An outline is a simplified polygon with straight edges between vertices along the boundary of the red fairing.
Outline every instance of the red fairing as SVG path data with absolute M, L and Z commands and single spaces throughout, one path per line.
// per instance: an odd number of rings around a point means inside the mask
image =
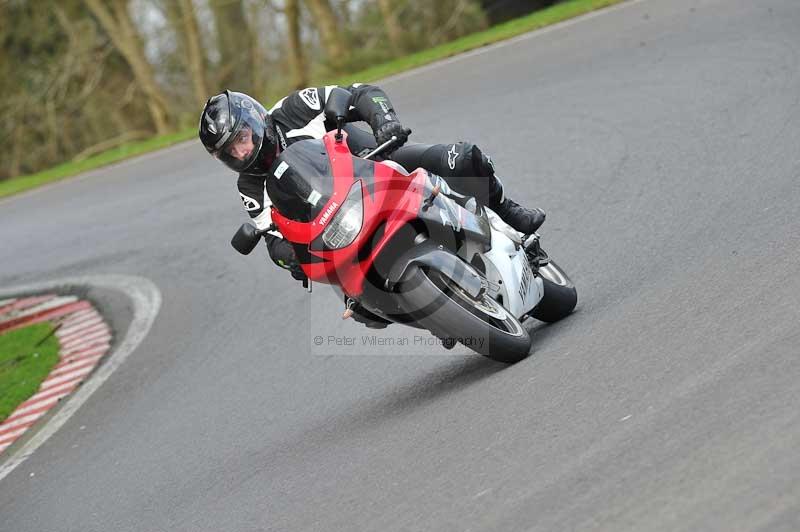
M 334 131 L 325 135 L 324 140 L 333 172 L 334 186 L 331 198 L 313 222 L 303 223 L 287 219 L 273 207 L 271 217 L 287 241 L 307 247 L 321 235 L 328 223 L 333 219 L 356 181 L 361 181 L 363 212 L 362 228 L 352 243 L 340 249 L 327 251 L 308 250 L 310 255 L 321 258 L 322 262 L 301 262 L 302 270 L 313 281 L 340 285 L 344 293 L 352 297 L 359 297 L 362 292 L 366 274 L 374 261 L 394 234 L 406 223 L 418 216 L 427 175 L 421 168 L 407 176 L 386 164 L 374 163 L 374 176 L 354 176 L 353 159 L 346 142 L 346 132 L 342 132 L 345 141 L 337 144 Z M 359 263 L 358 252 L 361 247 L 369 242 L 375 231 L 384 220 L 386 224 L 381 240 L 372 248 L 372 252 Z M 374 177 L 374 189 L 369 193 L 362 178 Z

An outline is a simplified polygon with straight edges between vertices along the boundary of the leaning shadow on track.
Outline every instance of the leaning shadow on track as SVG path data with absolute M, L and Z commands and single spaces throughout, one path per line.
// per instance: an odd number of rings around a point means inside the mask
M 513 370 L 514 366 L 493 361 L 479 355 L 474 355 L 450 360 L 412 381 L 395 386 L 394 390 L 385 393 L 377 400 L 365 399 L 359 400 L 359 405 L 368 404 L 364 407 L 356 406 L 336 415 L 326 418 L 323 423 L 305 430 L 293 438 L 294 442 L 283 442 L 291 448 L 315 446 L 327 446 L 334 445 L 341 440 L 352 440 L 355 434 L 373 431 L 413 412 L 429 406 L 448 397 L 465 392 L 470 386 L 504 370 Z

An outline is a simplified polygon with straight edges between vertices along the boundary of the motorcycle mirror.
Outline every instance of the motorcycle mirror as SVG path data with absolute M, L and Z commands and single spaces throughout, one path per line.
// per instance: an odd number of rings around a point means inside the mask
M 339 123 L 344 122 L 349 112 L 350 105 L 353 97 L 351 93 L 345 89 L 337 87 L 333 87 L 328 95 L 324 110 L 326 119 L 333 123 Z
M 234 235 L 231 241 L 231 245 L 240 253 L 247 256 L 255 247 L 262 236 L 255 226 L 249 223 L 243 223 Z

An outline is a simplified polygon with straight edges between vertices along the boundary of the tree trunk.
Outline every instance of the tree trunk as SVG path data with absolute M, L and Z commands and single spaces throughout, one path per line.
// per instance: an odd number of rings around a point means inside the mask
M 21 128 L 20 126 L 15 126 L 13 131 L 11 151 L 11 157 L 7 172 L 9 178 L 17 177 L 20 173 L 20 166 L 22 151 Z
M 199 35 L 199 29 L 196 18 L 193 0 L 162 0 L 160 4 L 166 15 L 168 21 L 179 44 L 177 51 L 180 58 L 185 58 L 184 62 L 192 85 L 192 91 L 196 105 L 203 106 L 209 95 L 207 86 L 206 67 L 206 58 Z
M 168 133 L 171 129 L 169 108 L 161 91 L 157 84 L 150 64 L 147 62 L 141 42 L 128 13 L 126 0 L 84 0 L 85 4 L 98 20 L 112 42 L 129 64 L 142 91 L 146 96 L 149 110 L 158 135 Z
M 342 73 L 346 55 L 346 50 L 343 35 L 340 34 L 338 21 L 331 7 L 329 0 L 306 0 L 322 38 L 329 64 L 336 73 Z
M 378 0 L 379 5 L 388 37 L 390 42 L 393 54 L 396 56 L 402 54 L 402 37 L 403 35 L 402 30 L 398 23 L 393 7 L 393 3 L 392 0 Z
M 300 89 L 308 86 L 308 74 L 306 61 L 304 56 L 300 33 L 300 13 L 298 0 L 286 0 L 285 13 L 287 18 L 288 32 L 288 57 L 292 80 L 292 87 L 296 89 Z
M 211 0 L 210 4 L 214 17 L 220 61 L 219 77 L 216 81 L 219 89 L 227 89 L 248 92 L 253 88 L 252 55 L 252 37 L 241 0 Z
M 198 25 L 192 0 L 178 0 L 178 5 L 180 10 L 182 22 L 182 30 L 181 35 L 184 40 L 187 56 L 189 69 L 193 85 L 195 96 L 195 100 L 199 106 L 204 105 L 209 95 L 210 97 L 206 81 L 205 54 L 201 44 Z
M 264 50 L 262 46 L 257 24 L 255 22 L 257 14 L 252 8 L 247 17 L 248 21 L 247 34 L 249 47 L 249 69 L 250 83 L 253 97 L 260 100 L 264 97 L 265 90 L 267 83 L 267 60 Z M 268 5 L 264 5 L 261 9 L 268 9 Z

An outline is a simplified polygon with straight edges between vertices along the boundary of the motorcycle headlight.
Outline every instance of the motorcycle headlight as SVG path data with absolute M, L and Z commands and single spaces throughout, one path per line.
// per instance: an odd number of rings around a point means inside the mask
M 360 231 L 363 223 L 363 206 L 361 184 L 360 180 L 355 183 L 351 187 L 344 202 L 330 221 L 322 234 L 322 241 L 328 249 L 340 249 L 352 243 Z

